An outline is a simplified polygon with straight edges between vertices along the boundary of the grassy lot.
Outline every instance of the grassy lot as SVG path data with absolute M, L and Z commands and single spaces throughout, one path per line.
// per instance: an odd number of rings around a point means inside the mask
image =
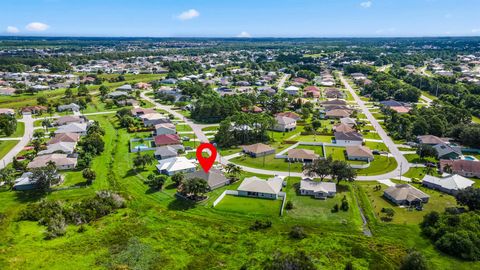
M 257 158 L 253 158 L 249 156 L 244 156 L 236 157 L 230 161 L 236 164 L 254 168 L 269 170 L 276 171 L 289 171 L 289 163 L 284 160 L 286 159 L 276 159 L 274 154 L 261 157 Z M 296 163 L 290 163 L 290 171 L 295 172 L 302 172 L 302 163 L 294 162 Z
M 240 148 L 229 148 L 227 149 L 217 148 L 217 150 L 220 154 L 222 156 L 226 156 L 234 154 L 239 152 L 243 150 Z
M 177 132 L 185 132 L 192 131 L 191 127 L 189 125 L 182 123 L 178 123 L 177 125 L 176 123 L 176 128 Z
M 295 148 L 298 149 L 305 149 L 312 150 L 318 155 L 321 157 L 325 156 L 324 155 L 323 151 L 323 147 L 321 146 L 305 145 L 299 145 Z
M 2 158 L 20 141 L 16 140 L 8 140 L 6 141 L 0 141 L 0 158 Z
M 421 222 L 425 214 L 431 211 L 443 212 L 446 207 L 452 207 L 457 205 L 454 197 L 437 191 L 425 188 L 418 184 L 412 184 L 417 188 L 431 196 L 428 203 L 424 204 L 424 211 L 413 210 L 409 210 L 406 208 L 399 207 L 383 197 L 383 193 L 387 186 L 376 182 L 362 182 L 358 184 L 367 195 L 371 203 L 377 219 L 384 214 L 380 212 L 382 208 L 393 208 L 395 211 L 395 215 L 391 223 L 402 224 L 417 224 Z M 378 191 L 375 191 L 373 187 L 379 184 L 382 188 Z
M 373 132 L 364 132 L 363 135 L 364 138 L 369 139 L 381 140 L 381 137 L 377 134 L 379 133 Z
M 294 140 L 298 141 L 307 142 L 320 142 L 331 143 L 334 138 L 333 136 L 323 135 L 301 135 L 299 136 L 294 138 Z
M 435 162 L 437 161 L 436 159 L 432 157 L 424 158 L 419 158 L 421 157 L 417 154 L 405 154 L 404 156 L 407 160 L 408 162 L 413 163 L 422 163 L 431 162 Z
M 325 153 L 327 157 L 330 156 L 332 156 L 333 160 L 346 160 L 345 153 L 345 147 L 338 147 L 326 146 L 325 149 L 326 153 Z
M 217 131 L 219 127 L 217 126 L 211 126 L 203 128 L 202 127 L 202 131 Z
M 427 168 L 417 167 L 411 167 L 407 172 L 402 175 L 409 178 L 412 178 L 421 180 L 427 174 L 428 170 Z M 439 176 L 439 175 L 437 171 L 438 170 L 432 169 L 428 174 L 435 176 Z
M 389 152 L 389 151 L 385 144 L 384 143 L 376 142 L 366 141 L 365 144 L 365 146 L 369 147 L 372 150 L 386 151 Z
M 128 152 L 128 140 L 136 136 L 119 127 L 115 115 L 97 115 L 88 118 L 98 121 L 105 130 L 105 152 L 93 159 L 92 168 L 98 176 L 91 186 L 77 187 L 84 181 L 79 171 L 65 172 L 66 179 L 63 187 L 76 187 L 43 195 L 32 192 L 13 192 L 0 188 L 0 213 L 5 216 L 0 224 L 0 269 L 65 269 L 66 264 L 72 269 L 113 269 L 124 263 L 122 259 L 139 258 L 129 268 L 141 266 L 148 269 L 157 267 L 161 262 L 161 269 L 238 269 L 243 266 L 254 269 L 261 268 L 263 261 L 270 258 L 279 251 L 293 253 L 302 250 L 307 252 L 319 269 L 344 269 L 347 263 L 351 262 L 355 269 L 397 269 L 399 264 L 407 249 L 414 247 L 422 251 L 432 264 L 432 269 L 474 269 L 477 264 L 455 260 L 436 251 L 428 240 L 422 239 L 417 224 L 409 225 L 395 224 L 376 224 L 369 208 L 365 208 L 374 232 L 374 237 L 364 237 L 359 228 L 360 221 L 357 207 L 353 201 L 353 189 L 338 188 L 339 193 L 336 198 L 323 201 L 294 195 L 294 181 L 288 181 L 287 198 L 292 200 L 295 208 L 280 218 L 276 212 L 272 215 L 248 215 L 212 208 L 210 204 L 226 189 L 236 189 L 240 182 L 210 192 L 208 200 L 199 204 L 193 204 L 174 197 L 176 189 L 169 178 L 163 190 L 155 192 L 142 182 L 155 168 L 153 164 L 140 171 L 132 170 L 134 154 Z M 27 203 L 43 199 L 77 201 L 94 195 L 97 190 L 115 190 L 128 200 L 127 208 L 83 226 L 83 232 L 79 231 L 80 226 L 69 225 L 65 236 L 50 240 L 44 240 L 45 227 L 30 221 L 16 221 L 21 210 L 27 207 Z M 351 210 L 334 214 L 328 212 L 334 202 L 341 199 L 346 194 Z M 296 240 L 289 237 L 292 226 L 303 226 L 308 236 L 305 240 Z M 248 228 L 258 219 L 272 221 L 272 228 L 253 232 Z M 241 179 L 254 174 L 242 173 Z M 132 240 L 138 241 L 140 246 L 131 244 Z M 247 209 L 248 205 L 242 204 L 239 209 Z M 142 256 L 132 255 L 138 250 Z
M 257 198 L 250 198 L 237 196 L 227 195 L 222 200 L 215 208 L 217 210 L 223 212 L 228 212 L 239 213 L 243 215 L 250 216 L 279 216 L 282 202 L 281 200 L 276 200 Z
M 25 129 L 25 124 L 22 122 L 17 122 L 17 126 L 15 131 L 12 135 L 8 136 L 9 138 L 15 138 L 22 137 L 24 133 Z M 6 138 L 7 136 L 6 136 L 2 133 L 1 135 L 0 133 L 0 138 Z
M 395 159 L 393 157 L 389 157 L 376 155 L 374 161 L 371 162 L 369 167 L 364 169 L 359 169 L 357 172 L 358 175 L 379 175 L 392 171 L 397 167 L 397 163 Z

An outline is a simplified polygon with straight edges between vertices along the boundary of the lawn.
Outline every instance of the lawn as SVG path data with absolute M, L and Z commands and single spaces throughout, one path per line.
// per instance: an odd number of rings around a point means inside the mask
M 16 140 L 7 140 L 5 141 L 0 141 L 0 158 L 2 158 L 20 141 Z
M 25 129 L 25 124 L 22 122 L 17 122 L 16 130 L 15 131 L 12 135 L 8 136 L 5 136 L 5 134 L 0 134 L 0 138 L 16 138 L 23 137 L 23 136 Z
M 446 207 L 453 207 L 457 205 L 454 197 L 440 192 L 422 187 L 420 184 L 412 184 L 417 188 L 431 196 L 428 203 L 424 204 L 424 211 L 413 210 L 409 210 L 406 208 L 399 207 L 383 197 L 383 192 L 388 186 L 375 182 L 359 182 L 356 184 L 360 186 L 362 191 L 366 193 L 372 206 L 377 219 L 384 214 L 380 212 L 382 208 L 394 208 L 395 214 L 391 223 L 400 224 L 417 224 L 421 222 L 425 214 L 431 211 L 443 212 Z M 376 185 L 381 185 L 381 190 L 377 191 L 373 190 Z
M 323 135 L 301 135 L 299 136 L 294 138 L 294 140 L 298 141 L 307 142 L 320 142 L 331 143 L 334 138 L 333 136 Z
M 405 154 L 404 156 L 410 164 L 411 163 L 422 163 L 431 162 L 435 162 L 437 161 L 436 159 L 432 157 L 422 158 L 417 154 Z
M 219 126 L 210 126 L 202 128 L 202 131 L 218 131 Z
M 282 203 L 281 199 L 275 200 L 258 198 L 240 197 L 241 196 L 226 195 L 222 200 L 215 208 L 217 211 L 224 212 L 236 213 L 248 216 L 279 216 Z
M 318 155 L 321 157 L 324 157 L 323 148 L 322 146 L 306 145 L 299 145 L 295 148 L 298 149 L 305 149 L 312 150 Z
M 333 160 L 346 160 L 345 153 L 345 147 L 338 147 L 326 146 L 325 149 L 326 153 L 325 154 L 328 158 L 328 156 L 332 156 Z
M 192 128 L 188 125 L 184 123 L 178 123 L 177 122 L 176 127 L 177 132 L 188 132 L 192 131 Z
M 367 139 L 370 139 L 381 140 L 381 137 L 377 134 L 379 133 L 373 132 L 363 132 L 363 137 Z
M 358 175 L 366 176 L 369 175 L 379 175 L 393 171 L 397 166 L 397 164 L 396 160 L 392 157 L 388 157 L 384 156 L 376 155 L 373 161 L 371 163 L 370 161 L 370 166 L 364 169 L 359 169 L 357 172 Z
M 386 151 L 389 152 L 388 148 L 387 147 L 384 143 L 376 142 L 366 141 L 365 144 L 365 146 L 369 147 L 372 150 Z
M 402 175 L 409 178 L 421 180 L 427 173 L 428 172 L 428 168 L 420 167 L 412 167 L 405 173 Z M 435 176 L 439 176 L 438 172 L 434 169 L 431 169 L 429 173 L 428 174 Z
M 274 154 L 261 157 L 255 158 L 245 155 L 240 156 L 230 160 L 232 162 L 236 164 L 254 168 L 269 170 L 274 171 L 284 171 L 289 172 L 289 163 L 284 160 L 286 159 L 276 159 Z M 302 163 L 296 162 L 294 163 L 290 163 L 290 171 L 295 172 L 302 172 Z

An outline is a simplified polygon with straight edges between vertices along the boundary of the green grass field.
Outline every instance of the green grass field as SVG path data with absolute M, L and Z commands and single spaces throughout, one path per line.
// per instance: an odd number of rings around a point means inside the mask
M 239 213 L 246 216 L 279 216 L 282 202 L 280 199 L 276 200 L 257 198 L 239 197 L 241 196 L 226 195 L 222 200 L 215 208 L 217 211 Z
M 2 158 L 20 141 L 16 140 L 7 140 L 5 141 L 0 141 L 0 158 Z
M 231 163 L 232 162 L 236 164 L 254 168 L 269 170 L 276 171 L 289 171 L 289 163 L 284 160 L 286 159 L 276 159 L 274 154 L 268 155 L 263 157 L 253 158 L 249 156 L 242 156 L 231 159 Z M 302 163 L 296 162 L 291 162 L 290 165 L 290 171 L 295 172 L 302 172 Z
M 370 166 L 364 169 L 359 169 L 357 172 L 358 175 L 379 175 L 392 171 L 397 167 L 397 163 L 395 159 L 393 157 L 389 157 L 376 155 L 374 159 L 370 164 Z
M 18 138 L 23 136 L 25 129 L 25 124 L 22 122 L 17 122 L 17 126 L 15 131 L 12 135 L 8 136 L 8 138 Z M 7 135 L 6 137 L 4 133 L 0 134 L 0 138 L 7 138 Z
M 315 154 L 319 155 L 319 157 L 324 157 L 323 148 L 322 146 L 304 145 L 299 145 L 295 148 L 298 149 L 303 149 L 312 150 L 316 153 Z

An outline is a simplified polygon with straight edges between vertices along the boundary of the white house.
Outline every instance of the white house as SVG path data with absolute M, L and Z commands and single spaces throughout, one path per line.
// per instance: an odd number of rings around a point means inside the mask
M 454 195 L 460 190 L 464 189 L 473 185 L 475 182 L 469 179 L 464 177 L 457 174 L 453 174 L 443 178 L 436 177 L 429 175 L 425 175 L 422 181 L 422 184 L 427 187 L 432 189 L 439 190 L 446 193 Z
M 295 129 L 297 124 L 296 120 L 292 118 L 284 116 L 276 116 L 275 119 L 276 122 L 273 128 L 273 130 L 282 132 L 286 132 L 291 131 Z
M 301 180 L 300 184 L 300 188 L 299 190 L 301 195 L 308 195 L 318 199 L 325 199 L 328 197 L 334 197 L 336 193 L 336 184 L 332 182 L 316 182 L 309 178 L 306 178 Z
M 61 126 L 54 132 L 55 134 L 70 133 L 75 133 L 81 135 L 86 135 L 88 127 L 88 124 L 86 123 L 72 123 L 65 125 Z
M 284 92 L 285 92 L 290 95 L 297 95 L 300 89 L 301 88 L 299 88 L 295 86 L 290 86 L 286 88 L 285 87 Z
M 155 134 L 157 135 L 172 134 L 176 134 L 176 129 L 174 124 L 170 123 L 161 123 L 155 125 Z
M 159 160 L 158 164 L 156 165 L 157 169 L 161 174 L 165 174 L 170 176 L 175 174 L 178 173 L 190 173 L 195 171 L 196 167 L 196 165 L 185 157 L 171 157 L 173 158 L 162 159 L 164 160 Z
M 273 199 L 277 199 L 283 185 L 283 178 L 278 177 L 278 176 L 265 180 L 259 178 L 254 176 L 254 177 L 245 178 L 238 188 L 237 190 L 239 196 L 254 197 Z
M 335 141 L 337 145 L 362 145 L 363 141 L 363 136 L 357 132 L 334 132 Z

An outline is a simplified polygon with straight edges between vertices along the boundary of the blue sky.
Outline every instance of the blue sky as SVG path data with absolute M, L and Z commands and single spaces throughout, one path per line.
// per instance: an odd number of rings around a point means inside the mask
M 85 36 L 206 37 L 336 37 L 415 36 L 439 36 L 480 35 L 480 0 L 1 0 L 0 11 L 0 35 Z

